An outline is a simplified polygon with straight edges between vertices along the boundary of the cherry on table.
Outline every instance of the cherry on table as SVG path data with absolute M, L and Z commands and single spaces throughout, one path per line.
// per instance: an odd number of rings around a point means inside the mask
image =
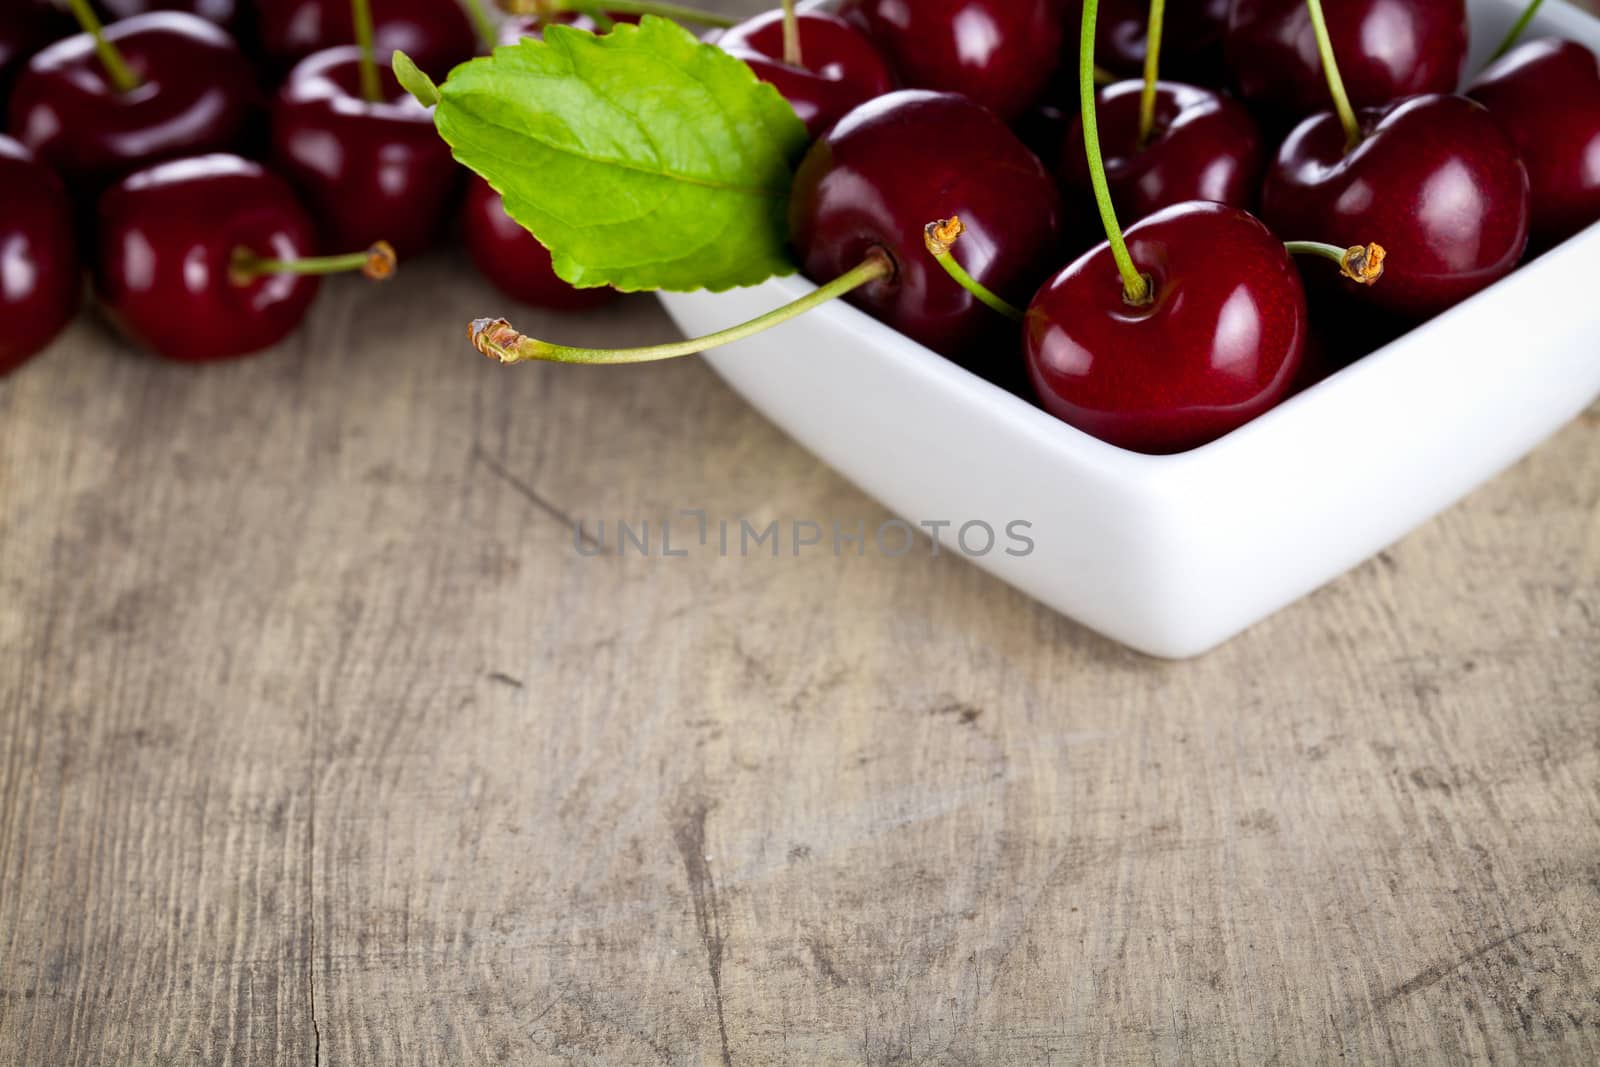
M 785 61 L 784 11 L 772 10 L 721 32 L 715 43 L 750 66 L 760 79 L 773 85 L 790 102 L 814 139 L 852 108 L 894 89 L 894 79 L 882 55 L 866 35 L 839 16 L 820 10 L 800 11 L 796 16 L 802 65 Z
M 1517 152 L 1482 105 L 1457 95 L 1415 96 L 1390 106 L 1359 113 L 1360 141 L 1351 149 L 1347 131 L 1332 112 L 1305 119 L 1282 145 L 1263 186 L 1262 215 L 1280 233 L 1306 233 L 1337 245 L 1376 241 L 1389 251 L 1383 284 L 1359 291 L 1360 298 L 1415 320 L 1446 309 L 1509 273 L 1521 258 L 1528 239 L 1529 191 L 1527 174 Z
M 1378 107 L 1410 95 L 1455 92 L 1467 53 L 1468 29 L 1465 0 L 1342 0 L 1327 14 L 1328 33 L 1354 107 Z M 1329 90 L 1306 0 L 1233 0 L 1226 39 L 1228 63 L 1241 98 L 1278 124 L 1286 125 L 1329 107 Z
M 1528 171 L 1531 190 L 1531 228 L 1534 242 L 1542 248 L 1557 244 L 1600 219 L 1600 65 L 1592 51 L 1572 41 L 1545 39 L 1521 44 L 1491 64 L 1471 84 L 1466 94 L 1486 106 L 1519 153 Z
M 302 191 L 328 240 L 338 247 L 362 247 L 380 239 L 390 241 L 403 258 L 424 250 L 436 240 L 461 174 L 446 143 L 435 132 L 431 112 L 400 87 L 387 65 L 378 67 L 380 100 L 366 101 L 361 90 L 362 52 L 354 45 L 316 52 L 294 68 L 273 105 L 271 120 L 274 165 Z
M 74 234 L 72 208 L 61 181 L 20 143 L 6 136 L 0 136 L 0 247 L 0 375 L 9 372 L 45 348 L 69 322 L 78 307 L 83 284 Z
M 1056 0 L 904 0 L 848 0 L 841 13 L 869 34 L 905 86 L 963 94 L 1010 121 L 1020 116 L 1042 95 L 1062 56 L 1063 32 Z
M 878 248 L 892 260 L 893 274 L 858 288 L 847 299 L 911 338 L 1000 381 L 1019 375 L 1020 369 L 983 346 L 1004 323 L 976 297 L 951 279 L 926 253 L 922 238 L 927 222 L 959 215 L 969 232 L 959 246 L 962 265 L 979 282 L 1009 299 L 1022 300 L 1035 289 L 1057 254 L 1062 209 L 1055 185 L 1045 168 L 992 112 L 957 94 L 904 90 L 882 96 L 851 111 L 814 144 L 799 168 L 791 195 L 790 230 L 803 273 L 820 282 L 841 276 Z
M 305 317 L 319 284 L 317 274 L 359 269 L 379 278 L 393 265 L 392 254 L 380 248 L 326 260 L 312 259 L 317 247 L 316 227 L 287 184 L 258 164 L 236 156 L 216 154 L 159 164 L 128 176 L 106 190 L 99 201 L 96 288 L 106 309 L 119 327 L 141 345 L 172 361 L 205 362 L 245 355 L 272 346 L 293 331 Z
M 1266 160 L 1260 132 L 1248 112 L 1237 102 L 1211 90 L 1172 82 L 1156 82 L 1154 121 L 1149 140 L 1141 143 L 1140 106 L 1144 82 L 1132 80 L 1112 84 L 1097 93 L 1098 131 L 1112 198 L 1120 213 L 1136 220 L 1183 201 L 1213 201 L 1248 210 L 1254 206 Z M 1082 119 L 1074 117 L 1061 144 L 1059 174 L 1068 190 L 1085 198 L 1091 195 L 1090 169 L 1085 151 Z
M 435 78 L 443 78 L 450 68 L 475 56 L 479 43 L 472 23 L 458 0 L 371 0 L 376 53 L 386 60 L 396 50 L 403 51 L 422 69 Z M 272 0 L 258 5 L 257 20 L 262 45 L 281 71 L 316 52 L 350 43 L 356 38 L 350 0 Z
M 208 21 L 184 13 L 166 12 L 136 16 L 107 26 L 104 36 L 121 55 L 138 85 L 125 91 L 118 88 L 97 54 L 94 38 L 83 32 L 58 42 L 35 55 L 14 87 L 10 104 L 10 131 L 72 184 L 96 185 L 153 161 L 230 147 L 241 137 L 258 96 L 248 64 L 228 33 Z
M 480 273 L 508 297 L 529 305 L 565 311 L 587 310 L 604 305 L 618 296 L 611 288 L 577 289 L 562 279 L 554 272 L 550 252 L 529 232 L 506 213 L 500 195 L 480 177 L 472 176 L 460 216 L 469 253 Z

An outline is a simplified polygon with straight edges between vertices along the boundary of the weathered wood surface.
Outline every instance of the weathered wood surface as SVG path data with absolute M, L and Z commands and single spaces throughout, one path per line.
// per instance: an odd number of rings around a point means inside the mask
M 462 323 L 499 303 L 448 254 L 378 289 L 335 284 L 303 335 L 266 359 L 194 371 L 136 358 L 89 322 L 0 389 L 0 1064 L 595 1064 L 1600 1062 L 1600 412 L 1594 409 L 1523 463 L 1376 560 L 1195 663 L 1154 663 L 1094 637 L 956 560 L 580 557 L 562 516 L 644 518 L 700 506 L 715 516 L 881 522 L 881 509 L 792 444 L 693 361 L 616 371 L 495 367 L 465 351 Z M 583 320 L 518 320 L 578 340 L 658 337 L 670 328 L 650 301 Z

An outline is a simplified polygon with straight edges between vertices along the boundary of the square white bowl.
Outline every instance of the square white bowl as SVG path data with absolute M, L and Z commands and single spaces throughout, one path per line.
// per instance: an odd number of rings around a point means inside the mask
M 1032 597 L 1107 636 L 1157 657 L 1182 658 L 1202 653 L 1380 551 L 1523 456 L 1600 396 L 1600 302 L 1592 290 L 1600 272 L 1600 229 L 1597 224 L 1486 290 L 1216 442 L 1180 455 L 1148 456 L 1119 449 L 1084 433 L 971 374 L 845 303 L 835 302 L 775 330 L 706 355 L 713 368 L 740 394 L 811 451 L 911 524 L 941 521 L 1030 522 L 1034 551 L 1014 557 L 1000 547 L 972 561 Z M 753 317 L 815 289 L 794 276 L 727 293 L 660 294 L 669 314 L 687 334 L 698 335 Z M 1474 46 L 1467 70 L 1475 72 L 1517 15 L 1524 0 L 1469 0 Z M 1527 36 L 1558 35 L 1600 51 L 1600 21 L 1557 0 L 1544 6 Z

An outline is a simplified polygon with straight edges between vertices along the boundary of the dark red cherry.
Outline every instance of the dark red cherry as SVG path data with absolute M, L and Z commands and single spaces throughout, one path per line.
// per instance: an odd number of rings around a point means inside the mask
M 1529 220 L 1528 177 L 1515 149 L 1482 106 L 1459 95 L 1428 95 L 1359 113 L 1365 139 L 1347 153 L 1345 134 L 1337 118 L 1329 112 L 1305 120 L 1287 137 L 1269 171 L 1263 188 L 1262 217 L 1281 234 L 1343 246 L 1375 242 L 1388 250 L 1383 281 L 1353 294 L 1376 305 L 1416 319 L 1437 313 L 1496 281 L 1515 267 L 1527 244 Z M 1307 271 L 1320 271 L 1320 261 L 1307 262 Z
M 1357 108 L 1381 106 L 1410 95 L 1455 92 L 1467 53 L 1468 32 L 1465 0 L 1344 0 L 1323 5 L 1332 46 L 1351 104 Z M 1317 48 L 1306 0 L 1233 0 L 1227 36 L 1227 59 L 1242 98 L 1278 123 L 1289 123 L 1331 107 L 1331 98 Z
M 235 32 L 240 29 L 243 21 L 243 12 L 239 0 L 94 0 L 108 22 L 156 11 L 178 11 L 192 14 Z
M 953 215 L 961 217 L 968 231 L 953 249 L 958 262 L 981 283 L 1016 303 L 1025 300 L 1047 272 L 1056 253 L 1061 209 L 1054 181 L 1039 161 L 993 113 L 960 95 L 901 90 L 875 99 L 850 112 L 812 146 L 797 172 L 790 207 L 791 236 L 805 274 L 816 281 L 829 281 L 859 265 L 875 247 L 889 253 L 897 274 L 856 290 L 848 299 L 906 335 L 950 357 L 988 359 L 988 365 L 970 364 L 992 378 L 1004 380 L 1020 369 L 996 362 L 1009 345 L 983 346 L 1008 324 L 950 278 L 924 247 L 925 224 Z
M 1231 0 L 1173 0 L 1164 7 L 1160 75 L 1176 81 L 1211 86 L 1222 85 L 1227 79 L 1223 48 Z M 1149 0 L 1102 0 L 1098 10 L 1095 61 L 1102 68 L 1125 77 L 1142 76 L 1149 19 Z M 1082 13 L 1082 0 L 1059 0 L 1069 38 L 1068 54 L 1075 54 Z
M 549 251 L 505 212 L 501 196 L 479 177 L 473 176 L 470 180 L 462 211 L 462 226 L 470 254 L 480 273 L 508 297 L 526 304 L 558 310 L 577 311 L 601 306 L 616 298 L 616 292 L 608 288 L 578 289 L 556 276 Z
M 1026 313 L 1024 341 L 1028 371 L 1042 406 L 1064 421 L 1116 446 L 1152 454 L 1181 452 L 1208 443 L 1267 411 L 1291 392 L 1300 369 L 1308 332 L 1305 296 L 1298 273 L 1279 238 L 1246 212 L 1215 203 L 1190 203 L 1172 206 L 1129 227 L 1124 234 L 1133 261 L 1151 285 L 1152 299 L 1142 306 L 1129 305 L 1109 244 L 1103 242 L 1057 274 L 1040 289 Z
M 1162 81 L 1157 83 L 1155 121 L 1148 144 L 1139 145 L 1141 81 L 1124 81 L 1109 86 L 1096 95 L 1101 148 L 1113 201 L 1125 222 L 1141 218 L 1165 207 L 1191 200 L 1214 201 L 1249 210 L 1254 207 L 1266 159 L 1261 137 L 1253 119 L 1240 103 L 1207 89 Z M 1071 123 L 1062 145 L 1060 175 L 1069 192 L 1086 199 L 1092 195 L 1081 117 Z
M 809 11 L 797 14 L 803 66 L 797 67 L 784 62 L 783 12 L 775 9 L 724 31 L 717 39 L 717 45 L 747 63 L 761 79 L 775 86 L 794 108 L 814 139 L 852 108 L 891 90 L 895 86 L 888 66 L 870 38 L 839 16 L 823 11 Z
M 0 109 L 4 106 L 11 85 L 33 55 L 55 41 L 76 32 L 75 23 L 44 0 L 9 0 L 0 10 Z
M 1062 57 L 1063 25 L 1055 0 L 848 0 L 843 9 L 845 16 L 868 32 L 905 86 L 960 93 L 997 112 L 1008 121 L 1018 117 L 1042 94 Z
M 226 31 L 196 16 L 170 12 L 141 15 L 112 24 L 104 30 L 142 84 L 128 93 L 119 92 L 110 82 L 89 35 L 81 33 L 65 39 L 35 55 L 16 84 L 10 102 L 11 133 L 74 184 L 98 184 L 153 161 L 229 147 L 238 142 L 258 97 L 249 66 Z
M 316 252 L 315 227 L 287 184 L 257 164 L 235 156 L 216 154 L 160 164 L 131 175 L 104 192 L 99 204 L 96 282 L 100 297 L 116 323 L 137 342 L 168 359 L 191 363 L 241 356 L 271 346 L 289 334 L 303 320 L 318 286 L 318 278 L 293 275 L 269 275 L 240 283 L 231 268 L 240 249 L 263 258 L 302 259 Z
M 10 371 L 46 347 L 73 317 L 80 300 L 82 281 L 73 229 L 73 211 L 62 183 L 23 146 L 9 137 L 0 136 L 0 277 L 0 376 Z
M 402 50 L 433 77 L 442 79 L 453 66 L 475 56 L 478 44 L 475 31 L 459 0 L 371 0 L 375 52 L 384 66 L 394 50 Z M 282 70 L 315 52 L 352 43 L 355 39 L 351 0 L 269 0 L 258 5 L 257 17 L 259 33 L 264 49 Z
M 1531 225 L 1534 242 L 1543 248 L 1556 244 L 1600 219 L 1600 67 L 1593 52 L 1571 41 L 1548 39 L 1523 43 L 1484 70 L 1473 82 L 1467 94 L 1485 105 L 1519 152 L 1528 171 L 1531 190 Z
M 369 104 L 360 94 L 360 49 L 349 45 L 316 53 L 297 65 L 281 89 L 272 109 L 272 148 L 275 168 L 299 187 L 331 246 L 358 249 L 379 240 L 390 241 L 403 258 L 427 249 L 436 239 L 462 172 L 435 131 L 431 113 L 400 87 L 387 66 L 380 66 L 383 101 Z

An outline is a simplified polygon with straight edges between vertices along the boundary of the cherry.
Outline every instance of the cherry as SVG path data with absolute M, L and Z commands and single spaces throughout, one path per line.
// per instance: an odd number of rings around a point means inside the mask
M 1454 92 L 1467 54 L 1467 22 L 1465 0 L 1343 0 L 1334 9 L 1328 30 L 1355 107 L 1377 107 L 1409 95 Z M 1328 89 L 1314 29 L 1306 0 L 1233 0 L 1226 41 L 1228 59 L 1241 97 L 1277 122 L 1292 122 L 1329 106 Z
M 600 306 L 614 299 L 617 294 L 610 288 L 577 289 L 555 275 L 550 253 L 538 240 L 505 212 L 500 195 L 481 178 L 473 176 L 470 180 L 461 218 L 468 249 L 478 270 L 506 296 L 526 304 L 559 310 L 584 310 Z
M 894 274 L 862 285 L 848 299 L 913 339 L 952 358 L 989 360 L 989 376 L 1005 379 L 1014 369 L 993 362 L 994 351 L 981 349 L 998 321 L 977 297 L 947 276 L 922 248 L 925 224 L 952 214 L 963 219 L 970 234 L 960 244 L 966 270 L 984 285 L 1007 297 L 1022 298 L 1038 284 L 1056 251 L 1061 208 L 1053 182 L 1044 167 L 991 112 L 956 94 L 903 90 L 880 97 L 850 112 L 814 144 L 799 168 L 791 195 L 790 222 L 792 239 L 804 273 L 817 281 L 840 277 L 877 249 L 888 255 Z
M 435 134 L 431 112 L 402 89 L 387 66 L 374 70 L 380 87 L 377 101 L 365 100 L 362 87 L 363 52 L 357 45 L 319 51 L 295 66 L 272 107 L 272 148 L 275 165 L 306 197 L 326 237 L 338 247 L 362 247 L 381 239 L 391 241 L 403 258 L 424 250 L 436 239 L 461 173 L 444 141 Z
M 1127 252 L 1148 280 L 1151 295 L 1143 304 L 1130 304 L 1109 243 L 1100 244 L 1056 275 L 1038 292 L 1028 310 L 1023 334 L 1029 374 L 1043 407 L 1062 420 L 1108 442 L 1135 451 L 1158 454 L 1185 451 L 1215 439 L 1270 409 L 1290 393 L 1300 367 L 1309 328 L 1300 277 L 1283 244 L 1257 219 L 1237 209 L 1214 203 L 1186 203 L 1163 209 L 1126 230 Z
M 97 5 L 110 20 L 119 20 L 154 11 L 179 11 L 195 15 L 237 33 L 243 23 L 243 12 L 239 0 L 96 0 Z
M 1047 86 L 1061 56 L 1062 30 L 1056 0 L 893 0 L 847 0 L 843 15 L 868 32 L 906 86 L 959 93 L 987 106 L 1009 121 L 1022 115 Z
M 287 184 L 259 165 L 236 156 L 215 154 L 159 164 L 132 174 L 106 190 L 99 203 L 96 287 L 110 315 L 127 334 L 163 357 L 184 363 L 218 360 L 252 353 L 281 341 L 303 320 L 318 287 L 317 274 L 361 268 L 372 277 L 383 277 L 392 266 L 392 254 L 377 246 L 365 253 L 324 260 L 308 259 L 316 244 L 315 227 Z
M 169 13 L 140 14 L 104 29 L 106 51 L 97 52 L 96 35 L 86 32 L 64 39 L 35 55 L 16 84 L 9 104 L 12 134 L 73 183 L 92 185 L 111 179 L 149 162 L 231 146 L 240 138 L 257 97 L 248 65 L 227 32 L 191 14 Z
M 20 73 L 31 56 L 51 43 L 73 32 L 73 23 L 46 0 L 12 0 L 0 12 L 0 108 L 4 107 L 7 94 L 14 79 Z
M 795 109 L 814 139 L 855 106 L 888 92 L 895 86 L 888 66 L 870 39 L 839 16 L 823 11 L 804 11 L 795 15 L 800 62 L 786 60 L 785 12 L 773 9 L 723 32 L 716 40 L 717 45 L 747 63 L 762 80 L 774 85 Z
M 1242 105 L 1217 93 L 1193 86 L 1167 82 L 1157 82 L 1150 139 L 1142 141 L 1140 130 L 1141 81 L 1123 81 L 1110 86 L 1097 93 L 1100 139 L 1111 195 L 1120 212 L 1138 219 L 1169 206 L 1189 200 L 1213 201 L 1247 209 L 1254 206 L 1266 155 L 1257 126 Z M 1068 189 L 1086 195 L 1092 190 L 1081 119 L 1074 119 L 1062 145 L 1060 175 Z
M 1600 67 L 1593 52 L 1571 41 L 1548 39 L 1522 44 L 1491 64 L 1472 82 L 1467 95 L 1485 105 L 1520 154 L 1528 172 L 1531 189 L 1531 229 L 1535 242 L 1544 248 L 1560 242 L 1600 219 Z
M 1175 80 L 1207 86 L 1222 85 L 1228 78 L 1223 49 L 1231 0 L 1174 0 L 1166 9 L 1166 30 L 1163 44 L 1165 73 Z M 1099 15 L 1095 53 L 1097 62 L 1108 71 L 1128 78 L 1141 74 L 1147 48 L 1150 0 L 1104 0 Z M 1081 0 L 1060 0 L 1066 26 L 1076 27 L 1081 17 Z
M 1426 95 L 1360 113 L 1360 142 L 1347 151 L 1348 135 L 1332 112 L 1308 118 L 1290 134 L 1270 168 L 1263 190 L 1263 218 L 1281 232 L 1311 232 L 1336 244 L 1373 239 L 1390 250 L 1384 284 L 1361 293 L 1376 304 L 1412 318 L 1425 318 L 1456 303 L 1510 272 L 1521 258 L 1528 237 L 1529 191 L 1527 174 L 1515 150 L 1483 106 L 1459 96 Z
M 375 51 L 386 60 L 395 50 L 403 51 L 433 77 L 443 77 L 451 67 L 473 57 L 479 44 L 473 25 L 458 0 L 372 0 Z M 271 0 L 258 5 L 259 33 L 266 52 L 284 68 L 323 49 L 350 43 L 356 34 L 350 0 Z
M 18 142 L 0 135 L 0 213 L 0 374 L 7 373 L 46 347 L 72 318 L 79 304 L 82 282 L 73 230 L 72 209 L 60 180 Z

